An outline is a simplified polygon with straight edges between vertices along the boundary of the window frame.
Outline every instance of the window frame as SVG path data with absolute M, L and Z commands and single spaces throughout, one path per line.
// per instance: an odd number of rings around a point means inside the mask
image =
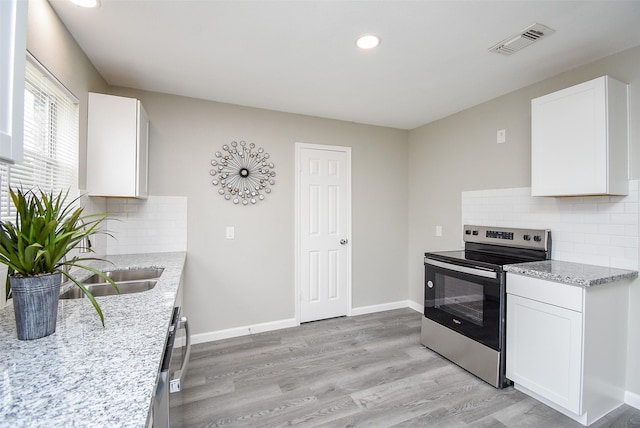
M 9 187 L 22 187 L 26 190 L 31 189 L 57 193 L 61 190 L 69 190 L 68 203 L 79 196 L 79 99 L 70 91 L 31 54 L 27 51 L 24 93 L 24 161 L 14 164 L 0 164 L 0 219 L 11 221 L 15 216 L 15 211 L 8 192 Z M 36 112 L 27 110 L 37 102 L 42 102 L 42 110 Z M 35 118 L 39 113 L 45 117 Z

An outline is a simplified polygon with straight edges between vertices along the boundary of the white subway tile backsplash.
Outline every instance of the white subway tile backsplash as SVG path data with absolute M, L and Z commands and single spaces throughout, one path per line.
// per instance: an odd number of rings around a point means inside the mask
M 634 236 L 638 237 L 639 226 L 637 225 L 628 225 L 622 226 L 616 225 L 619 227 L 623 227 L 624 231 L 621 233 L 615 233 L 619 235 Z
M 626 213 L 622 214 L 615 214 L 611 214 L 610 220 L 612 224 L 635 225 L 639 224 L 638 223 L 638 214 L 630 214 Z
M 620 258 L 624 259 L 625 258 L 627 253 L 626 254 L 625 248 L 621 247 L 613 246 L 608 246 L 604 245 L 598 248 L 598 250 L 600 255 L 607 255 L 610 257 Z
M 106 228 L 116 239 L 107 239 L 107 254 L 126 254 L 179 251 L 187 251 L 187 197 L 150 196 L 145 200 L 113 198 L 107 199 L 107 210 L 111 216 L 107 223 Z
M 638 239 L 634 236 L 619 236 L 615 235 L 611 237 L 611 244 L 617 246 L 628 248 L 637 248 L 638 244 Z
M 576 223 L 573 227 L 573 231 L 577 233 L 584 234 L 593 234 L 597 233 L 599 224 L 585 223 Z
M 590 244 L 592 244 L 602 246 L 608 246 L 610 243 L 610 239 L 609 235 L 592 234 L 588 234 L 586 235 L 585 236 L 585 243 Z
M 632 180 L 629 186 L 630 192 L 629 196 L 605 196 L 560 198 L 534 197 L 530 196 L 530 188 L 494 189 L 462 192 L 462 224 L 478 224 L 482 225 L 527 228 L 547 228 L 552 230 L 552 258 L 559 260 L 600 265 L 628 269 L 638 270 L 639 224 L 640 202 L 638 180 Z

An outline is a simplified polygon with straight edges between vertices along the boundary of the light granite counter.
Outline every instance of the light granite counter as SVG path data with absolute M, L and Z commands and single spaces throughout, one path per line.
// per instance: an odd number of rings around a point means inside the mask
M 186 257 L 186 252 L 108 256 L 107 260 L 114 264 L 100 264 L 98 268 L 114 268 L 163 267 L 164 271 L 154 288 L 145 292 L 96 298 L 105 316 L 105 328 L 101 325 L 99 317 L 88 299 L 60 300 L 56 331 L 53 335 L 33 341 L 17 341 L 13 306 L 4 307 L 0 312 L 0 426 L 25 427 L 145 427 L 154 394 L 168 329 Z
M 631 279 L 638 277 L 638 272 L 634 271 L 577 263 L 552 260 L 544 261 L 505 265 L 505 271 L 526 276 L 573 285 L 584 286 L 586 287 L 605 284 L 622 280 Z

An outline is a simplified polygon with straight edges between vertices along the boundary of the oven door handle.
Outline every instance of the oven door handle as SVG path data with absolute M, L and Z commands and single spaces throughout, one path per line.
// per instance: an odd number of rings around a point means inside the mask
M 425 262 L 426 264 L 458 272 L 479 276 L 488 278 L 497 279 L 497 273 L 492 270 L 488 270 L 478 267 L 469 267 L 452 264 L 430 259 L 426 259 Z
M 185 331 L 186 341 L 184 357 L 182 364 L 179 370 L 175 371 L 171 377 L 170 384 L 169 383 L 170 388 L 169 392 L 172 393 L 181 391 L 181 380 L 183 380 L 186 375 L 187 367 L 189 363 L 190 359 L 191 349 L 191 339 L 188 320 L 187 317 L 182 317 L 177 325 L 177 329 L 184 329 Z

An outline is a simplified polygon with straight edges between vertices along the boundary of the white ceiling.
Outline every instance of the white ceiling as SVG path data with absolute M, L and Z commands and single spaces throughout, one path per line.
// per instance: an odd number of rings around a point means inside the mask
M 83 9 L 63 0 L 49 2 L 108 84 L 287 112 L 406 129 L 411 129 L 621 50 L 640 45 L 640 1 L 391 1 L 321 1 L 103 0 L 99 9 Z M 509 57 L 487 52 L 491 46 L 537 21 L 557 31 L 552 35 Z M 380 35 L 382 44 L 373 51 L 359 51 L 355 46 L 355 38 L 365 32 Z

